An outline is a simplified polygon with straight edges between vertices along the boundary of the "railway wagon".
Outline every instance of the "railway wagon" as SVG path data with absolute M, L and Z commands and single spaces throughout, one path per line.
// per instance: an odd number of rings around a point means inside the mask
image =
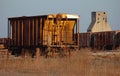
M 47 47 L 61 47 L 63 45 L 70 45 L 70 47 L 78 46 L 79 45 L 78 42 L 73 42 L 76 41 L 74 37 L 74 33 L 79 33 L 79 17 L 78 15 L 70 14 L 48 14 L 50 15 L 33 16 L 14 17 L 8 18 L 8 38 L 10 38 L 8 46 L 9 50 L 15 51 L 15 53 L 20 53 L 22 49 L 33 49 L 35 51 L 37 49 L 42 50 L 42 51 Z
M 100 50 L 103 49 L 101 50 L 108 49 L 114 49 L 115 44 L 115 40 L 114 35 L 115 37 L 115 31 L 106 31 L 104 32 L 95 32 L 91 34 L 90 45 L 90 47 L 94 49 L 98 49 Z
M 120 40 L 120 35 L 118 31 L 116 34 L 116 31 L 105 31 L 103 32 L 94 32 L 80 33 L 79 36 L 79 43 L 81 48 L 89 47 L 90 48 L 95 49 L 102 50 L 109 49 L 107 50 L 113 49 L 119 46 L 120 42 L 119 38 Z
M 116 31 L 115 39 L 116 47 L 120 47 L 120 30 L 118 31 Z
M 81 48 L 89 47 L 90 45 L 90 41 L 91 33 L 87 32 L 89 33 L 80 33 L 79 37 L 80 39 L 79 38 L 80 42 L 79 43 Z
M 7 49 L 7 46 L 8 38 L 0 38 L 0 49 Z

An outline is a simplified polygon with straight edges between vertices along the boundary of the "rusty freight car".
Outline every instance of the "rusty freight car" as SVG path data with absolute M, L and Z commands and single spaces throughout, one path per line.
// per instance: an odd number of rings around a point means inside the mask
M 120 30 L 118 30 L 116 31 L 115 40 L 115 47 L 120 47 Z
M 95 32 L 91 34 L 90 47 L 94 49 L 100 49 L 98 50 L 103 49 L 113 49 L 114 47 L 115 40 L 114 42 L 115 38 L 114 40 L 115 31 L 107 31 L 103 32 Z
M 70 45 L 70 47 L 79 46 L 79 41 L 75 42 L 74 33 L 79 33 L 79 17 L 78 15 L 70 14 L 50 14 L 48 15 L 34 16 L 30 16 L 16 17 L 8 18 L 8 38 L 10 38 L 8 46 L 9 50 L 15 51 L 16 53 L 20 53 L 22 49 L 27 49 L 31 50 L 31 49 L 35 51 L 36 49 L 39 50 L 43 51 L 48 46 L 52 48 L 55 47 L 61 47 L 63 45 Z
M 88 47 L 94 49 L 103 50 L 107 50 L 108 48 L 108 50 L 117 48 L 120 44 L 120 33 L 117 31 L 118 32 L 114 31 L 105 31 L 103 32 L 92 32 L 80 33 L 79 36 L 79 43 L 81 48 L 85 48 Z
M 81 48 L 83 48 L 87 47 L 87 49 L 90 45 L 90 41 L 91 33 L 87 32 L 88 33 L 80 33 L 79 37 L 80 39 L 80 43 L 79 43 Z

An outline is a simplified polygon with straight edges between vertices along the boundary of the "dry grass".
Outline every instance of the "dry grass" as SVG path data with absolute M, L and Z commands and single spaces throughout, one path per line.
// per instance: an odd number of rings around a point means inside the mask
M 88 49 L 82 49 L 79 51 L 74 51 L 72 52 L 72 56 L 70 57 L 58 58 L 60 57 L 54 58 L 47 58 L 47 59 L 43 57 L 43 56 L 38 59 L 34 59 L 28 58 L 25 59 L 21 58 L 10 58 L 9 60 L 1 59 L 0 62 L 0 76 L 120 76 L 120 54 L 106 55 L 102 56 L 98 55 L 92 55 L 93 53 Z

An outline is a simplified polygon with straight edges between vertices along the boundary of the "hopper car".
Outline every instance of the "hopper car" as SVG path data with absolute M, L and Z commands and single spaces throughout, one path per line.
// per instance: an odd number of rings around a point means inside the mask
M 115 40 L 116 38 L 115 42 L 116 44 L 115 45 L 116 47 L 120 47 L 120 31 L 116 31 Z
M 92 34 L 88 32 L 86 33 L 80 33 L 79 36 L 80 37 L 79 41 L 80 47 L 84 48 L 89 47 L 90 39 L 91 35 Z
M 74 38 L 74 33 L 79 33 L 80 24 L 79 23 L 79 15 L 69 14 L 50 14 L 48 15 L 32 16 L 14 17 L 8 18 L 8 39 L 9 37 L 8 45 L 8 49 L 12 51 L 13 53 L 17 54 L 21 54 L 21 51 L 25 49 L 30 50 L 32 50 L 32 52 L 36 52 L 36 49 L 38 49 L 42 51 L 42 52 L 46 50 L 45 49 L 49 47 L 52 48 L 60 48 L 64 46 L 72 48 L 80 46 L 79 45 L 79 40 L 77 41 L 75 37 Z M 77 38 L 79 39 L 79 37 Z
M 80 48 L 84 48 L 88 47 L 93 49 L 104 50 L 111 50 L 116 48 L 120 46 L 120 32 L 116 31 L 104 31 L 102 32 L 94 32 L 80 33 L 79 42 L 80 42 L 79 45 L 80 43 Z
M 79 48 L 77 49 L 84 48 L 89 48 L 96 49 L 100 50 L 113 49 L 120 47 L 120 31 L 111 31 L 93 32 L 79 33 L 80 31 L 80 19 L 79 15 L 71 14 L 47 14 L 49 15 L 31 16 L 13 17 L 8 18 L 8 39 L 6 44 L 7 44 L 8 51 L 9 50 L 13 53 L 19 55 L 21 54 L 23 50 L 26 50 L 35 55 L 38 49 L 39 51 L 40 49 L 41 53 L 45 53 L 45 50 L 49 50 L 47 49 L 49 48 L 59 51 L 64 47 L 66 51 L 66 48 L 74 49 Z
M 94 50 L 95 48 L 98 49 L 104 49 L 102 50 L 107 49 L 113 49 L 114 47 L 115 42 L 114 44 L 114 42 L 115 38 L 114 40 L 115 31 L 107 31 L 103 32 L 98 32 L 92 33 L 91 38 L 91 39 L 90 43 L 91 41 L 90 45 Z

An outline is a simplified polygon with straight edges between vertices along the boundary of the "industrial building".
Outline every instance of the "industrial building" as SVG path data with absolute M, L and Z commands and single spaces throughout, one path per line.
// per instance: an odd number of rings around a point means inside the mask
M 112 31 L 112 30 L 107 19 L 107 12 L 102 12 L 98 11 L 96 12 L 92 12 L 91 15 L 91 20 L 92 20 L 87 30 L 87 32 L 97 32 L 108 31 Z

